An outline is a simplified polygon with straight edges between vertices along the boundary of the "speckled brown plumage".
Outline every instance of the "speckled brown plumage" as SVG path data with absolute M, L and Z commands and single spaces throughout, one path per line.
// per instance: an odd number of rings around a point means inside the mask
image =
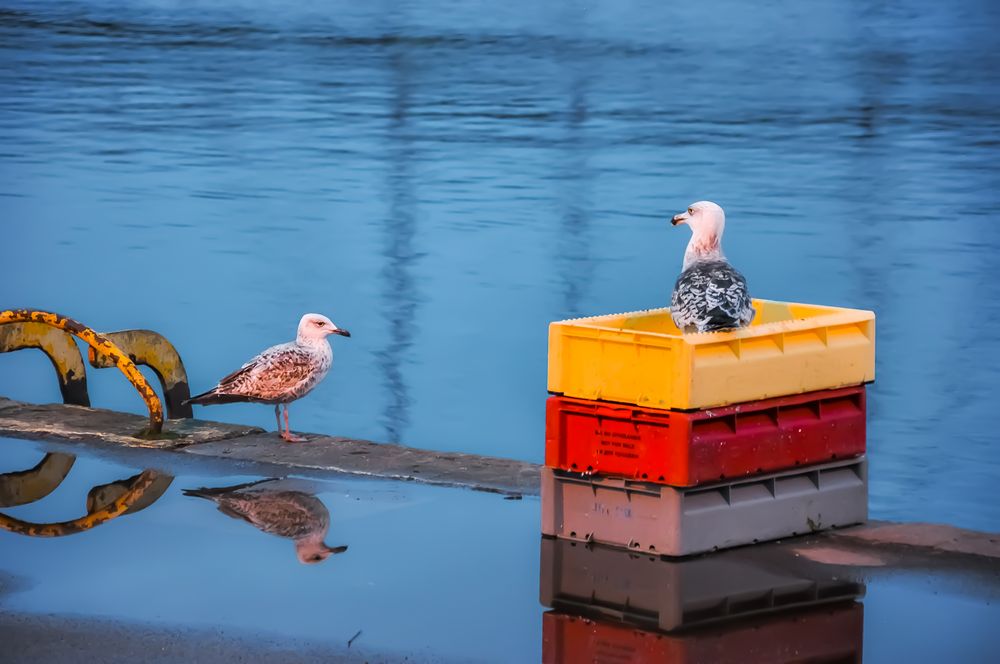
M 185 495 L 212 500 L 223 514 L 246 522 L 266 533 L 294 540 L 298 557 L 304 563 L 318 562 L 332 554 L 340 553 L 347 550 L 346 546 L 330 547 L 322 542 L 330 526 L 329 512 L 324 504 L 315 496 L 301 491 L 285 490 L 266 487 L 267 481 L 226 487 L 184 490 Z
M 248 402 L 274 404 L 278 430 L 283 439 L 290 442 L 300 442 L 306 439 L 291 434 L 288 413 L 288 404 L 306 395 L 322 381 L 332 366 L 333 355 L 327 336 L 333 334 L 350 337 L 350 333 L 338 327 L 326 317 L 318 314 L 305 314 L 300 320 L 295 341 L 270 347 L 224 378 L 212 389 L 192 397 L 184 402 L 202 405 Z M 283 405 L 285 426 L 281 427 L 281 411 Z
M 332 364 L 332 350 L 325 340 L 317 344 L 301 344 L 294 342 L 273 346 L 255 357 L 238 370 L 226 376 L 211 390 L 191 398 L 189 402 L 202 405 L 239 402 L 256 402 L 273 404 L 290 402 L 305 396 L 326 376 Z

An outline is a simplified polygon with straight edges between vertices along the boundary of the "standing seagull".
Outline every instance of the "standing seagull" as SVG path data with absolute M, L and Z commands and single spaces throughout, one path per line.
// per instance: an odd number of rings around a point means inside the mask
M 671 314 L 673 322 L 683 333 L 723 331 L 746 326 L 752 322 L 755 314 L 744 276 L 727 261 L 721 250 L 721 242 L 725 224 L 725 215 L 720 205 L 707 201 L 692 203 L 685 212 L 675 215 L 672 219 L 672 225 L 687 224 L 693 232 L 684 256 L 682 271 L 676 282 L 672 295 Z
M 308 564 L 320 562 L 331 555 L 347 551 L 347 546 L 330 547 L 323 542 L 330 525 L 329 512 L 326 507 L 317 497 L 301 491 L 283 490 L 261 487 L 271 479 L 228 487 L 191 489 L 183 491 L 184 495 L 207 499 L 215 503 L 219 511 L 230 517 L 243 520 L 264 532 L 293 540 L 299 561 Z
M 331 334 L 351 337 L 348 331 L 337 327 L 328 317 L 310 312 L 300 319 L 295 341 L 270 347 L 252 359 L 238 370 L 224 378 L 210 390 L 190 398 L 185 403 L 207 405 L 240 402 L 252 402 L 274 404 L 278 430 L 282 438 L 289 442 L 301 442 L 307 439 L 292 434 L 289 428 L 288 404 L 306 395 L 321 382 L 331 368 L 333 357 L 332 350 L 326 338 Z M 281 425 L 281 408 L 284 404 L 284 430 Z

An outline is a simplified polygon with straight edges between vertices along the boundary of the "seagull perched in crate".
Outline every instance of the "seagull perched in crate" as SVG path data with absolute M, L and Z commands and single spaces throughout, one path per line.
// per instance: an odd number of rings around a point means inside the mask
M 676 326 L 683 332 L 708 332 L 728 330 L 748 326 L 755 316 L 745 277 L 731 265 L 722 253 L 721 242 L 725 224 L 725 213 L 719 205 L 708 201 L 700 201 L 690 205 L 686 211 L 673 216 L 672 225 L 685 224 L 691 228 L 692 236 L 685 253 L 682 270 L 673 290 L 671 305 L 671 317 Z
M 274 404 L 279 434 L 287 442 L 301 442 L 307 439 L 292 434 L 289 427 L 288 404 L 306 395 L 322 381 L 332 365 L 333 355 L 327 337 L 332 334 L 351 337 L 349 332 L 336 326 L 328 317 L 308 312 L 300 320 L 295 341 L 270 347 L 224 378 L 212 389 L 188 399 L 185 403 L 205 405 L 245 402 Z M 281 409 L 284 405 L 284 430 L 281 424 Z
M 329 512 L 324 504 L 317 497 L 302 491 L 286 490 L 265 486 L 275 480 L 263 480 L 229 487 L 190 489 L 183 491 L 184 495 L 206 499 L 215 503 L 219 511 L 228 516 L 245 521 L 261 531 L 293 540 L 299 561 L 306 564 L 318 563 L 333 555 L 347 551 L 347 546 L 328 547 L 324 540 L 330 525 Z

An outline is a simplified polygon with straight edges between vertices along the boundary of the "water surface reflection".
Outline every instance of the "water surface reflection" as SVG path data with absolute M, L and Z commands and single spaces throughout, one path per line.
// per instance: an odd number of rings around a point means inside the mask
M 172 483 L 172 475 L 149 469 L 125 479 L 92 487 L 85 498 L 86 512 L 84 516 L 64 521 L 32 522 L 0 512 L 0 529 L 16 534 L 34 537 L 60 537 L 90 530 L 120 516 L 139 512 L 158 500 Z M 76 459 L 75 455 L 50 451 L 31 469 L 0 474 L 0 508 L 25 506 L 43 499 L 57 489 L 66 478 Z
M 876 546 L 863 550 L 826 540 L 818 547 L 804 538 L 676 561 L 576 543 L 539 539 L 538 498 L 509 501 L 498 495 L 407 483 L 341 478 L 324 481 L 266 479 L 252 467 L 150 450 L 121 451 L 101 449 L 101 458 L 86 450 L 0 439 L 0 513 L 48 529 L 81 512 L 101 513 L 117 503 L 117 515 L 72 537 L 27 537 L 0 527 L 0 631 L 8 615 L 78 616 L 160 629 L 240 630 L 290 646 L 301 638 L 342 648 L 361 631 L 350 650 L 371 661 L 473 661 L 506 662 L 615 660 L 608 653 L 647 653 L 719 661 L 723 654 L 758 661 L 790 660 L 792 651 L 856 660 L 862 648 L 868 661 L 972 661 L 996 650 L 1000 581 L 995 569 L 970 558 L 921 557 Z M 333 512 L 337 542 L 350 542 L 350 553 L 325 566 L 292 563 L 289 540 L 320 546 Z M 133 488 L 154 472 L 160 485 L 125 505 Z M 221 518 L 205 498 L 186 496 L 180 487 L 212 487 L 198 490 L 231 518 Z M 138 472 L 137 465 L 148 461 L 158 469 Z
M 331 547 L 324 542 L 330 523 L 329 511 L 320 499 L 306 492 L 284 488 L 282 480 L 263 480 L 226 487 L 191 489 L 184 490 L 184 495 L 206 499 L 216 504 L 219 511 L 227 516 L 244 521 L 263 532 L 293 540 L 297 559 L 306 565 L 321 562 L 333 555 L 345 552 L 348 547 L 343 545 Z

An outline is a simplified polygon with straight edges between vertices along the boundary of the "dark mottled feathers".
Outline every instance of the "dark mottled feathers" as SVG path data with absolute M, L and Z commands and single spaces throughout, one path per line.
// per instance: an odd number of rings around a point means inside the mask
M 223 378 L 217 386 L 206 392 L 190 398 L 187 403 L 206 405 L 249 401 L 268 403 L 282 403 L 292 401 L 305 395 L 322 380 L 330 366 L 332 358 L 327 343 L 323 342 L 322 346 L 310 347 L 295 343 L 282 344 L 268 349 L 234 372 Z
M 208 499 L 214 502 L 223 514 L 249 523 L 263 532 L 293 539 L 298 539 L 315 534 L 324 535 L 329 525 L 329 513 L 321 501 L 314 496 L 299 491 L 273 490 L 251 488 L 255 483 L 219 489 L 202 489 L 184 490 L 185 495 Z
M 684 332 L 707 332 L 727 330 L 745 326 L 751 323 L 755 315 L 745 277 L 725 260 L 698 261 L 681 273 L 674 287 L 671 306 L 671 316 L 676 326 Z

